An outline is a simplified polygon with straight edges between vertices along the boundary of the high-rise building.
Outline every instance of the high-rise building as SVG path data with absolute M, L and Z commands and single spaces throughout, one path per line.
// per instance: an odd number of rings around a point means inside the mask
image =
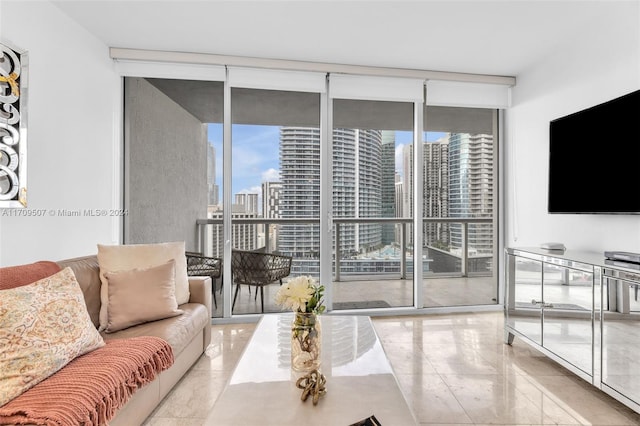
M 223 224 L 211 224 L 206 226 L 205 241 L 205 255 L 222 258 L 224 253 L 224 245 Z M 223 211 L 216 206 L 208 206 L 207 219 L 217 219 L 222 220 Z
M 210 141 L 207 147 L 207 173 L 208 195 L 208 205 L 218 205 L 219 201 L 219 187 L 216 183 L 216 155 L 215 148 Z
M 320 192 L 320 128 L 294 127 L 280 127 L 280 172 L 282 185 L 280 201 L 281 203 L 280 214 L 282 218 L 319 218 Z M 297 259 L 308 258 L 318 258 L 319 254 L 320 231 L 318 224 L 288 224 L 281 226 L 278 246 L 280 251 Z
M 422 144 L 422 211 L 423 217 L 447 217 L 448 213 L 447 207 L 448 203 L 448 142 L 445 140 L 436 142 L 426 142 Z M 402 156 L 403 166 L 402 187 L 403 191 L 402 204 L 402 211 L 405 217 L 411 217 L 413 213 L 413 176 L 413 144 L 404 145 Z M 425 246 L 431 245 L 437 241 L 446 243 L 449 239 L 448 232 L 448 225 L 444 223 L 424 223 L 422 227 L 422 239 Z M 413 236 L 409 232 L 407 244 L 413 245 Z
M 333 217 L 356 218 L 381 217 L 382 133 L 376 130 L 333 129 Z M 320 134 L 318 128 L 282 127 L 280 131 L 280 165 L 282 185 L 281 204 L 281 218 L 319 218 L 320 185 Z M 319 251 L 319 225 L 294 224 L 281 226 L 279 250 L 297 258 L 317 258 Z M 381 245 L 381 224 L 350 224 L 340 226 L 340 250 L 342 254 L 354 254 Z
M 493 135 L 481 134 L 456 133 L 450 135 L 449 150 L 449 216 L 454 217 L 491 217 L 493 213 L 494 194 L 493 177 L 494 152 L 493 147 Z M 468 246 L 478 254 L 493 253 L 493 228 L 491 224 L 475 224 L 469 226 L 468 239 Z M 451 224 L 451 246 L 457 248 L 462 247 L 462 226 L 458 224 Z
M 449 192 L 449 162 L 448 139 L 445 138 L 436 142 L 423 142 L 423 181 L 422 185 L 423 203 L 423 217 L 427 218 L 434 217 L 448 217 Z M 403 210 L 405 217 L 413 215 L 413 180 L 414 176 L 413 169 L 413 144 L 404 146 L 403 157 Z M 423 244 L 427 246 L 441 243 L 447 245 L 449 238 L 448 223 L 424 223 L 423 228 Z M 413 236 L 409 235 L 409 244 L 413 243 Z
M 256 224 L 233 223 L 232 228 L 232 248 L 242 250 L 256 250 L 258 241 L 257 228 Z M 205 235 L 205 247 L 211 247 L 211 253 L 204 254 L 215 257 L 223 257 L 224 245 L 223 225 L 219 224 L 214 224 L 207 227 L 208 231 Z M 243 205 L 234 204 L 232 207 L 232 222 L 237 219 L 255 219 L 258 214 L 245 212 Z M 215 207 L 209 207 L 208 212 L 208 218 L 222 220 L 223 218 L 223 210 Z
M 440 140 L 423 144 L 423 209 L 424 217 L 491 217 L 493 213 L 493 136 L 484 134 L 451 133 Z M 462 247 L 463 229 L 461 224 L 424 224 L 424 245 L 449 246 L 454 250 Z M 404 147 L 403 158 L 403 189 L 402 208 L 405 215 L 409 215 L 413 208 L 413 144 Z M 470 249 L 479 254 L 493 253 L 493 230 L 491 224 L 469 225 L 468 242 Z
M 254 223 L 243 223 L 233 222 L 237 219 L 254 219 L 258 217 L 257 204 L 258 194 L 247 194 L 241 193 L 235 195 L 235 203 L 231 206 L 232 212 L 232 239 L 232 248 L 242 250 L 255 250 L 258 246 L 260 239 L 258 225 Z M 223 243 L 224 239 L 222 225 L 214 224 L 207 227 L 208 230 L 206 236 L 205 247 L 211 247 L 212 252 L 206 254 L 216 257 L 222 257 L 224 249 Z M 211 219 L 223 220 L 223 209 L 218 206 L 209 206 L 207 217 Z
M 267 219 L 276 218 L 280 218 L 282 183 L 280 182 L 267 182 L 262 182 L 262 216 Z M 269 224 L 264 232 L 265 244 L 270 252 L 280 250 L 278 244 L 280 231 L 280 225 L 274 224 Z
M 382 131 L 382 145 L 381 168 L 381 217 L 390 218 L 396 217 L 395 188 L 395 177 L 396 173 L 395 154 L 395 131 Z M 382 244 L 386 245 L 395 241 L 395 225 L 392 223 L 382 225 Z
M 404 217 L 403 207 L 404 193 L 403 186 L 402 177 L 399 173 L 395 173 L 395 217 L 401 218 Z M 401 238 L 401 231 L 398 225 L 394 230 L 394 234 L 395 242 L 402 243 Z M 404 226 L 402 223 L 400 226 Z
M 332 203 L 332 217 L 337 218 L 355 218 L 359 202 L 356 191 L 357 184 L 356 179 L 357 147 L 355 141 L 355 135 L 353 129 L 333 129 L 333 139 L 332 143 L 333 155 L 333 161 L 332 180 L 333 184 Z M 340 229 L 340 254 L 345 255 L 356 255 L 358 250 L 356 226 L 352 224 L 341 224 Z
M 243 213 L 252 213 L 257 216 L 259 212 L 258 209 L 258 193 L 236 193 L 235 196 L 235 204 L 242 207 L 238 207 L 238 209 L 242 209 Z
M 267 181 L 261 183 L 262 191 L 262 216 L 265 218 L 280 218 L 281 206 L 281 202 L 282 182 L 271 182 Z
M 449 142 L 446 137 L 436 142 L 423 143 L 423 217 L 449 217 Z M 424 246 L 447 246 L 449 241 L 449 223 L 425 223 L 423 226 L 423 242 Z
M 356 189 L 358 205 L 350 217 L 361 218 L 382 218 L 382 188 L 383 184 L 382 167 L 383 156 L 382 151 L 382 132 L 377 130 L 354 130 L 354 143 L 357 147 L 356 168 Z M 378 248 L 382 245 L 382 224 L 378 223 L 371 224 L 359 224 L 354 227 L 357 233 L 357 245 L 355 250 L 361 253 Z M 388 177 L 393 180 L 393 174 Z
M 414 149 L 413 144 L 408 144 L 403 147 L 402 154 L 403 167 L 402 178 L 400 185 L 400 190 L 401 202 L 399 206 L 400 207 L 401 217 L 406 218 L 413 216 L 413 209 L 414 205 L 413 200 L 413 182 L 414 172 L 413 167 L 414 163 L 413 158 Z M 403 243 L 408 247 L 412 247 L 414 240 L 412 232 L 407 232 L 406 235 L 407 240 Z
M 234 248 L 242 250 L 253 250 L 259 247 L 259 243 L 263 243 L 260 239 L 260 234 L 263 234 L 263 225 L 243 223 L 233 223 L 232 228 L 232 240 Z M 232 220 L 242 218 L 252 219 L 259 217 L 258 208 L 258 194 L 254 193 L 237 193 L 235 196 L 235 202 L 232 206 Z
M 413 158 L 414 149 L 413 148 L 413 144 L 408 144 L 403 147 L 402 154 L 402 209 L 401 207 L 402 217 L 413 217 L 413 187 L 414 189 L 413 180 L 414 172 L 413 167 L 414 163 Z
M 374 130 L 350 129 L 333 129 L 333 217 L 356 218 L 373 218 L 382 216 L 382 202 L 381 198 L 382 184 L 382 135 L 380 131 Z M 343 224 L 340 228 L 340 253 L 348 255 L 355 255 L 380 246 L 382 242 L 382 229 L 381 224 Z

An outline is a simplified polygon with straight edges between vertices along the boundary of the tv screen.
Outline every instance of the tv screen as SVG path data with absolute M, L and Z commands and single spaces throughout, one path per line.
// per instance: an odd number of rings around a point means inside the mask
M 549 151 L 548 212 L 559 214 L 640 214 L 640 89 L 607 102 L 551 121 L 549 129 L 550 144 Z

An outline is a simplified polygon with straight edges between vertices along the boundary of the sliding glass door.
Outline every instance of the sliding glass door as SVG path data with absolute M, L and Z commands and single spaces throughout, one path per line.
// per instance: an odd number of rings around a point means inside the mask
M 326 80 L 324 74 L 238 68 L 229 68 L 227 82 L 230 95 L 230 121 L 228 144 L 230 151 L 229 175 L 225 175 L 230 190 L 225 201 L 230 207 L 230 252 L 226 252 L 233 268 L 248 266 L 238 263 L 240 256 L 258 263 L 249 267 L 272 267 L 270 262 L 279 259 L 289 266 L 288 274 L 282 278 L 282 282 L 299 275 L 311 275 L 318 279 L 320 275 L 320 186 L 321 111 L 322 97 L 326 87 Z M 230 283 L 233 287 L 232 314 L 258 314 L 281 311 L 281 307 L 275 304 L 274 297 L 281 283 L 280 278 L 265 280 L 261 286 L 246 285 L 238 271 L 232 269 Z M 254 275 L 270 276 L 276 274 L 274 270 L 260 270 Z M 269 255 L 286 256 L 285 260 Z
M 498 296 L 496 264 L 497 250 L 496 226 L 497 222 L 498 166 L 497 110 L 493 109 L 429 106 L 425 114 L 426 130 L 423 135 L 423 181 L 422 187 L 423 209 L 423 262 L 428 264 L 422 285 L 424 307 L 440 307 L 496 304 Z
M 413 211 L 412 194 L 406 191 L 402 183 L 411 178 L 413 160 L 405 164 L 402 155 L 404 147 L 411 144 L 418 124 L 414 120 L 416 108 L 421 109 L 424 84 L 418 80 L 344 76 L 330 77 L 330 93 L 332 100 L 331 166 L 333 239 L 333 308 L 340 310 L 396 308 L 414 306 L 414 278 Z
M 235 67 L 213 68 L 197 78 L 185 79 L 149 72 L 149 78 L 125 77 L 125 117 L 124 204 L 130 214 L 123 219 L 124 243 L 142 243 L 185 240 L 187 250 L 223 260 L 223 275 L 214 283 L 214 318 L 281 311 L 274 301 L 279 279 L 262 289 L 237 283 L 231 266 L 234 251 L 278 254 L 292 258 L 289 278 L 309 274 L 324 284 L 327 308 L 336 311 L 384 312 L 498 304 L 499 104 L 485 103 L 487 90 L 471 84 L 427 81 L 415 79 Z
M 320 188 L 320 93 L 242 88 L 232 87 L 231 92 L 232 117 L 231 140 L 232 160 L 231 164 L 232 206 L 232 249 L 284 255 L 292 258 L 290 276 L 312 275 L 319 279 L 319 254 L 320 246 L 319 223 Z M 249 286 L 234 287 L 234 314 L 273 312 L 282 310 L 273 300 L 279 286 L 278 281 L 262 288 Z
M 334 99 L 333 104 L 332 171 L 332 213 L 334 228 L 333 245 L 334 309 L 350 309 L 404 307 L 413 305 L 413 263 L 411 194 L 404 194 L 402 181 L 410 173 L 403 163 L 401 154 L 404 146 L 411 143 L 413 136 L 413 103 L 343 99 Z

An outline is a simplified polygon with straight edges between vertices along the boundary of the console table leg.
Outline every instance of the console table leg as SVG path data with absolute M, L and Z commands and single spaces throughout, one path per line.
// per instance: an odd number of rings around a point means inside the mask
M 513 333 L 509 333 L 511 332 L 505 330 L 505 334 L 504 339 L 505 343 L 509 345 L 512 345 L 515 335 Z

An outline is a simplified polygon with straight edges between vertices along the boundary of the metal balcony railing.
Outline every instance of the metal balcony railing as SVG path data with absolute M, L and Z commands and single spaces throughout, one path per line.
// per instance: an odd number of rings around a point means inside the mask
M 333 261 L 334 281 L 340 281 L 342 275 L 352 276 L 358 274 L 354 272 L 350 273 L 343 268 L 343 253 L 341 253 L 342 241 L 344 234 L 343 230 L 345 226 L 361 224 L 393 224 L 399 231 L 400 236 L 398 244 L 398 249 L 400 256 L 399 278 L 406 280 L 409 270 L 408 254 L 412 252 L 408 237 L 409 227 L 415 222 L 410 218 L 397 218 L 333 218 L 334 238 L 332 253 Z M 467 277 L 470 270 L 469 241 L 469 226 L 473 224 L 479 224 L 492 225 L 493 219 L 489 218 L 422 218 L 422 227 L 429 224 L 459 224 L 461 228 L 452 233 L 459 239 L 460 253 L 460 276 Z M 262 225 L 268 230 L 270 225 L 320 225 L 319 218 L 280 219 L 252 218 L 232 218 L 232 225 Z M 223 219 L 198 219 L 196 223 L 199 249 L 201 253 L 207 253 L 205 246 L 207 227 L 213 225 L 223 226 Z M 270 232 L 264 232 L 264 247 L 272 247 Z M 309 254 L 305 260 L 310 258 L 319 260 L 318 252 Z M 490 257 L 493 255 L 486 255 L 483 257 Z

